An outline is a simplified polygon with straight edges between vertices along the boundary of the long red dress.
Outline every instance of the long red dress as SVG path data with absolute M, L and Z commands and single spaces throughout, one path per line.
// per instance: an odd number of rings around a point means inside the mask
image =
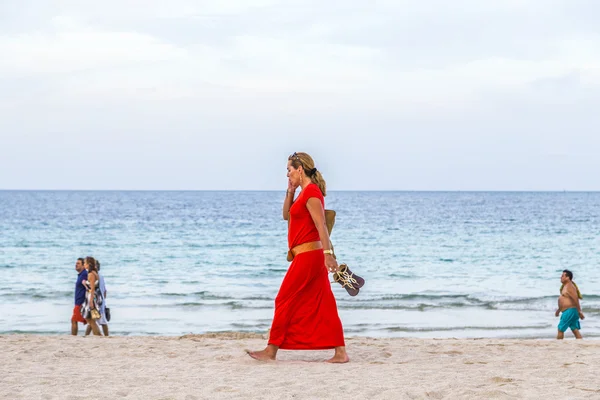
M 322 249 L 300 253 L 293 260 L 285 276 L 275 301 L 275 311 L 268 343 L 277 346 L 282 349 L 309 350 L 329 349 L 345 345 L 342 325 L 338 314 L 336 302 L 331 287 Z M 290 209 L 290 220 L 288 236 L 289 247 L 293 248 L 299 244 L 321 240 L 306 204 L 309 198 L 318 198 L 324 207 L 324 198 L 317 184 L 309 184 L 300 194 Z

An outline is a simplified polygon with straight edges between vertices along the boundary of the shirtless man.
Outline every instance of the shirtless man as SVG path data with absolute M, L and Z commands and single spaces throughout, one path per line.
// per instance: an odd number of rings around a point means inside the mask
M 581 310 L 579 298 L 578 290 L 572 281 L 573 277 L 572 271 L 564 270 L 561 276 L 561 282 L 563 285 L 558 301 L 558 308 L 555 313 L 556 318 L 562 311 L 562 315 L 558 327 L 558 332 L 557 339 L 562 340 L 564 337 L 564 332 L 570 328 L 577 339 L 582 339 L 582 334 L 578 331 L 581 329 L 579 319 L 583 320 L 585 318 Z

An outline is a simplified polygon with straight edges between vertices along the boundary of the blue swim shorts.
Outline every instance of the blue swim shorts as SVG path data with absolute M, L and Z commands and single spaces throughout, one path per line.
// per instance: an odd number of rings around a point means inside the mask
M 575 330 L 581 330 L 579 319 L 579 313 L 577 308 L 569 308 L 563 311 L 558 325 L 558 329 L 560 332 L 564 332 L 568 329 Z

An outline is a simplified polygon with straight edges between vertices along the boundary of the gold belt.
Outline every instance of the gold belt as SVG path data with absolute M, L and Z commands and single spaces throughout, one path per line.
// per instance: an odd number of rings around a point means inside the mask
M 287 259 L 288 261 L 292 261 L 296 255 L 306 252 L 321 249 L 323 248 L 321 241 L 316 241 L 312 242 L 309 242 L 298 245 L 288 251 Z

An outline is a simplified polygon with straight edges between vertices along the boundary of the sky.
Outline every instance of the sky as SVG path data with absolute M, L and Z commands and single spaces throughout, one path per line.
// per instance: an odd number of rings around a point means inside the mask
M 372 0 L 368 1 L 264 0 L 106 0 L 99 3 L 77 0 L 0 0 L 0 189 L 173 190 L 286 190 L 286 157 L 295 151 L 311 153 L 331 190 L 600 190 L 600 23 L 600 2 L 593 0 L 453 0 Z

